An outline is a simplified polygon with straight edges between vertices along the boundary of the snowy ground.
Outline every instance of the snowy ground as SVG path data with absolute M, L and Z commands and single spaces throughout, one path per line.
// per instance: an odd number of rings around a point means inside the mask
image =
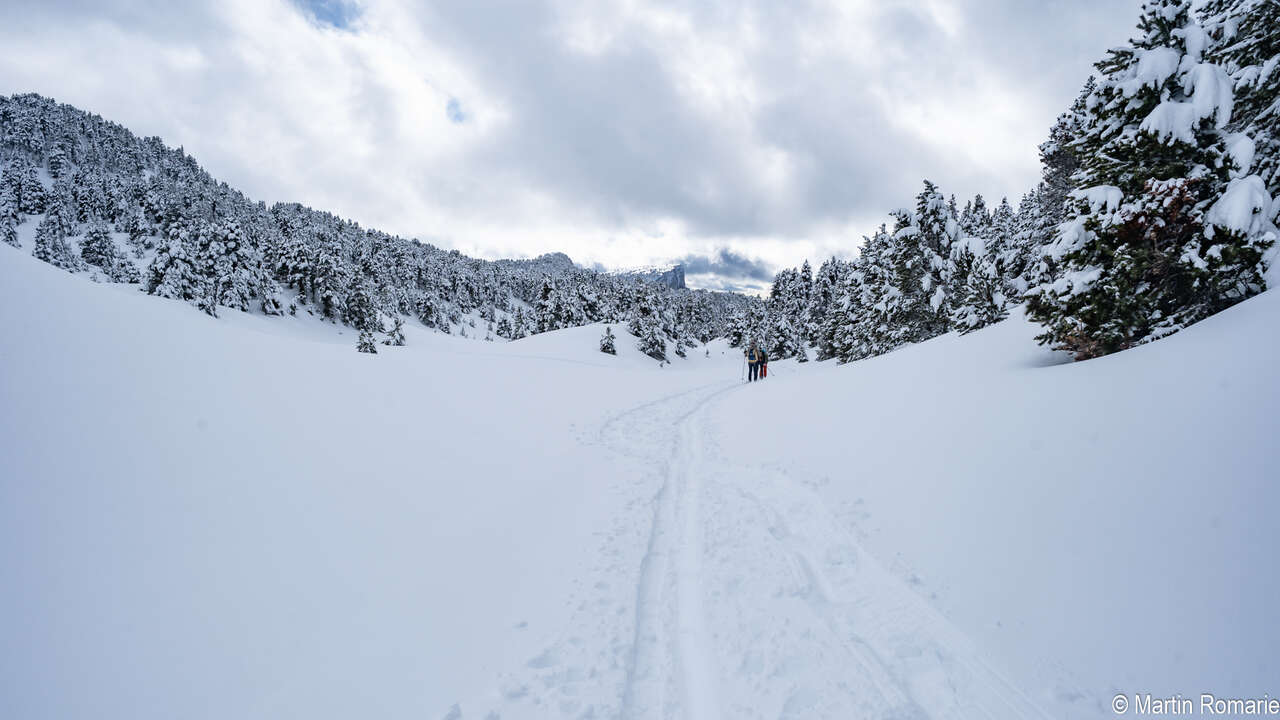
M 1069 365 L 1032 343 L 1033 328 L 1018 318 L 963 338 L 949 336 L 855 365 L 773 363 L 767 383 L 742 385 L 740 356 L 718 344 L 660 369 L 621 334 L 616 359 L 596 351 L 600 327 L 580 328 L 498 345 L 409 330 L 409 346 L 361 356 L 349 335 L 310 318 L 204 317 L 188 306 L 69 276 L 6 246 L 0 250 L 0 716 L 16 718 L 486 718 L 961 718 L 1108 717 L 1112 693 L 1277 695 L 1274 549 L 1280 546 L 1275 448 L 1280 296 L 1272 291 L 1166 341 L 1093 362 Z

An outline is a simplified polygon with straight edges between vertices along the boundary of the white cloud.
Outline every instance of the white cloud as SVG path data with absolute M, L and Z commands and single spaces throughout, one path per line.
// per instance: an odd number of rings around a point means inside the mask
M 910 203 L 924 176 L 959 196 L 1018 194 L 1036 181 L 1036 146 L 1104 49 L 1129 36 L 1138 1 L 1089 0 L 1060 7 L 1003 0 L 808 2 L 489 0 L 428 5 L 388 0 L 368 0 L 346 30 L 318 21 L 288 0 L 235 0 L 182 5 L 110 1 L 30 4 L 8 9 L 0 34 L 0 92 L 41 92 L 185 148 L 212 173 L 259 199 L 300 201 L 383 229 L 489 257 L 562 250 L 581 262 L 624 267 L 714 253 L 725 247 L 778 266 L 851 251 L 891 207 Z

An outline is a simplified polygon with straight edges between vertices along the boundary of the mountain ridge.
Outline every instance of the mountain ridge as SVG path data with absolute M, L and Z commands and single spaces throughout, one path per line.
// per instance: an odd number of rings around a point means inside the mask
M 726 334 L 730 320 L 759 302 L 743 295 L 695 290 L 581 268 L 563 253 L 549 253 L 530 260 L 482 260 L 362 226 L 348 219 L 297 203 L 268 204 L 253 200 L 208 173 L 181 148 L 169 148 L 157 137 L 140 138 L 123 126 L 86 111 L 32 93 L 0 97 L 0 227 L 9 243 L 28 247 L 35 256 L 65 270 L 108 282 L 136 283 L 150 294 L 184 300 L 213 316 L 226 309 L 273 314 L 307 312 L 358 331 L 363 349 L 376 349 L 376 341 L 403 343 L 402 324 L 415 321 L 440 332 L 493 340 L 512 340 L 534 333 L 600 322 L 626 323 L 635 335 L 648 337 L 652 355 L 659 358 Z

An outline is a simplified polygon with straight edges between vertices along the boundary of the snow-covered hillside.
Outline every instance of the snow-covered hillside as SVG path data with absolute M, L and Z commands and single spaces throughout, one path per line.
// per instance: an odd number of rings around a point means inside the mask
M 755 483 L 805 488 L 806 502 L 829 512 L 866 547 L 1016 674 L 1023 688 L 1061 717 L 1110 717 L 1108 701 L 1115 692 L 1195 695 L 1270 693 L 1280 672 L 1275 650 L 1280 633 L 1273 614 L 1280 581 L 1270 570 L 1280 541 L 1280 467 L 1276 458 L 1280 293 L 1270 291 L 1164 341 L 1097 360 L 1063 365 L 1032 341 L 1038 327 L 1016 318 L 963 338 L 953 334 L 849 366 L 816 368 L 725 398 L 712 430 Z M 829 539 L 812 538 L 813 558 L 833 551 Z
M 126 286 L 90 284 L 9 247 L 0 248 L 0 638 L 0 716 L 17 718 L 952 717 L 1105 717 L 1113 692 L 1260 695 L 1277 676 L 1274 561 L 1280 493 L 1274 482 L 1280 295 L 1269 291 L 1157 344 L 1074 365 L 1034 345 L 1034 328 L 1018 317 L 961 338 L 953 334 L 851 365 L 773 363 L 768 382 L 743 385 L 741 356 L 717 343 L 662 368 L 623 341 L 615 358 L 597 352 L 600 325 L 553 332 L 506 344 L 478 343 L 410 327 L 410 345 L 364 356 L 330 323 L 225 312 L 217 320 Z

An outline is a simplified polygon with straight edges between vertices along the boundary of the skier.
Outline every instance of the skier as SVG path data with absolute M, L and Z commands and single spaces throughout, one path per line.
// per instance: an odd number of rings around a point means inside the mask
M 765 379 L 767 376 L 767 364 L 768 360 L 767 353 L 760 349 L 759 354 L 759 367 L 760 365 L 759 379 Z
M 744 352 L 748 365 L 748 382 L 757 380 L 762 354 L 758 348 L 755 340 L 752 340 L 750 344 L 749 349 Z

